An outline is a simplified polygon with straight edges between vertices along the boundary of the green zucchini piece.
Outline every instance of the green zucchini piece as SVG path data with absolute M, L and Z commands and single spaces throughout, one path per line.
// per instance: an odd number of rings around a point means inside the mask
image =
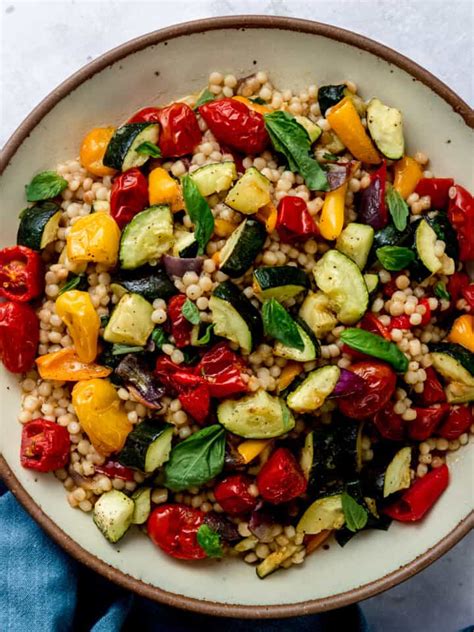
M 232 208 L 244 214 L 254 214 L 262 207 L 270 202 L 271 182 L 254 167 L 250 167 L 246 171 L 229 192 L 225 199 L 225 203 Z
M 164 269 L 154 266 L 145 265 L 135 270 L 120 270 L 113 276 L 111 287 L 112 291 L 120 296 L 127 292 L 139 294 L 152 303 L 157 297 L 166 300 L 178 293 L 178 290 L 169 278 Z
M 152 305 L 141 296 L 135 293 L 123 295 L 113 311 L 104 331 L 103 337 L 108 342 L 133 346 L 144 346 L 155 326 L 151 318 L 153 311 Z
M 457 382 L 452 382 L 445 387 L 445 391 L 448 403 L 453 404 L 459 404 L 463 403 L 474 402 L 474 384 L 470 385 L 471 386 Z
M 347 88 L 345 84 L 340 84 L 336 85 L 329 85 L 321 86 L 318 91 L 318 100 L 320 108 L 321 114 L 324 117 L 328 109 L 336 104 L 342 100 L 346 95 Z
M 122 492 L 114 489 L 101 495 L 95 504 L 93 514 L 93 521 L 108 541 L 114 543 L 121 539 L 131 525 L 135 506 L 133 501 L 126 495 Z
M 296 412 L 301 413 L 313 412 L 322 406 L 327 397 L 332 393 L 340 377 L 340 369 L 335 365 L 327 365 L 310 372 L 307 376 L 287 397 L 287 403 L 290 408 Z
M 330 496 L 318 499 L 309 506 L 298 523 L 296 528 L 298 532 L 302 532 L 306 534 L 317 534 L 324 530 L 340 529 L 344 525 L 345 521 L 344 513 L 342 507 L 341 494 Z
M 372 294 L 377 288 L 379 284 L 379 277 L 377 274 L 369 273 L 368 274 L 364 274 L 364 279 L 366 283 L 369 294 Z
M 459 255 L 459 246 L 456 232 L 450 222 L 446 213 L 438 212 L 437 214 L 431 217 L 427 216 L 423 219 L 426 219 L 435 232 L 439 240 L 445 241 L 445 251 L 446 255 L 452 259 L 457 260 Z
M 232 278 L 241 277 L 252 265 L 258 254 L 262 251 L 267 235 L 265 228 L 260 222 L 251 218 L 247 218 L 234 230 L 227 240 L 220 252 L 220 270 Z
M 310 282 L 307 273 L 295 266 L 283 265 L 285 266 L 265 267 L 260 267 L 255 269 L 253 275 L 253 286 L 256 297 L 263 302 L 268 299 L 274 298 L 280 302 L 282 302 L 294 297 L 310 287 Z
M 330 300 L 323 292 L 309 292 L 303 302 L 299 311 L 299 316 L 311 329 L 317 338 L 322 338 L 331 331 L 337 324 L 337 319 L 333 312 L 329 309 Z
M 404 151 L 404 141 L 402 115 L 401 110 L 384 105 L 378 98 L 372 98 L 367 107 L 367 126 L 373 141 L 382 155 L 391 160 L 397 160 L 403 157 Z
M 175 243 L 173 247 L 173 256 L 177 257 L 186 258 L 192 258 L 197 256 L 199 248 L 199 245 L 197 241 L 193 232 L 177 231 L 175 234 Z
M 142 525 L 146 522 L 151 512 L 151 487 L 141 487 L 134 492 L 131 497 L 135 504 L 132 519 L 132 524 Z
M 438 238 L 436 233 L 430 225 L 424 218 L 418 224 L 415 235 L 416 250 L 421 261 L 430 273 L 433 274 L 441 270 L 443 264 L 440 257 L 435 254 L 435 244 Z
M 384 478 L 383 498 L 384 498 L 400 490 L 409 488 L 411 483 L 410 469 L 412 453 L 411 447 L 404 447 L 396 453 L 394 457 L 387 467 Z
M 305 347 L 301 350 L 284 345 L 281 341 L 276 341 L 274 348 L 274 354 L 277 356 L 300 362 L 307 362 L 315 360 L 320 354 L 320 346 L 318 341 L 311 330 L 302 319 L 296 322 L 296 325 Z
M 149 159 L 149 155 L 138 153 L 137 148 L 142 144 L 146 142 L 150 142 L 156 145 L 158 141 L 159 133 L 159 125 L 155 123 L 141 122 L 136 123 L 126 123 L 117 129 L 108 144 L 103 160 L 103 164 L 114 169 L 125 171 L 133 167 L 140 167 Z
M 358 266 L 348 257 L 336 250 L 331 250 L 326 252 L 316 265 L 313 272 L 317 285 L 328 297 L 330 301 L 330 308 L 336 312 L 339 321 L 347 325 L 356 323 L 364 314 L 367 309 L 369 297 L 367 287 Z
M 305 116 L 296 115 L 295 118 L 298 123 L 304 128 L 307 133 L 311 143 L 316 142 L 322 133 L 322 129 L 316 124 L 307 117 Z
M 122 465 L 148 473 L 154 472 L 158 468 L 168 461 L 171 448 L 174 427 L 167 423 L 151 419 L 146 419 L 134 427 L 127 437 L 124 447 L 117 458 Z
M 255 393 L 243 397 L 238 400 L 230 399 L 225 400 L 218 405 L 217 410 L 218 421 L 223 425 L 225 429 L 239 436 L 250 439 L 264 439 L 277 437 L 287 433 L 293 429 L 295 425 L 294 417 L 287 407 L 283 400 L 270 394 L 262 389 Z
M 119 255 L 121 269 L 134 269 L 143 265 L 148 262 L 157 260 L 170 249 L 174 242 L 172 215 L 169 206 L 162 205 L 151 207 L 135 215 L 132 220 L 124 229 L 121 237 Z
M 458 382 L 467 386 L 474 386 L 474 354 L 470 352 L 459 344 L 453 343 L 430 343 L 429 348 L 434 368 L 444 377 L 450 381 Z
M 17 234 L 17 244 L 28 247 L 37 251 L 41 250 L 56 239 L 58 228 L 62 213 L 60 206 L 53 202 L 46 201 L 38 203 L 31 207 L 26 208 L 22 212 Z
M 278 569 L 282 563 L 303 548 L 302 545 L 298 546 L 293 544 L 289 544 L 271 553 L 261 562 L 257 565 L 256 570 L 257 576 L 261 579 L 263 579 Z
M 205 197 L 228 190 L 231 186 L 233 181 L 237 178 L 237 174 L 235 162 L 231 161 L 226 161 L 219 163 L 213 163 L 203 166 L 189 174 L 191 178 L 197 186 L 201 195 Z
M 338 237 L 336 243 L 336 249 L 344 254 L 357 264 L 360 270 L 363 270 L 367 262 L 370 251 L 372 247 L 374 236 L 374 229 L 368 225 L 353 222 L 348 224 Z
M 250 353 L 256 342 L 262 335 L 262 323 L 260 313 L 240 290 L 231 281 L 226 281 L 215 288 L 209 302 L 209 306 L 212 313 L 212 320 L 214 324 L 214 334 L 222 336 L 238 344 L 245 353 Z

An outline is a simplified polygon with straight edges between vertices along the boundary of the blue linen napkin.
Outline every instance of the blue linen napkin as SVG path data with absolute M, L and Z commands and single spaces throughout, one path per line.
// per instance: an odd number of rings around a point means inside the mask
M 0 632 L 67 632 L 72 631 L 111 632 L 139 630 L 143 632 L 191 632 L 205 630 L 209 632 L 286 632 L 330 632 L 334 630 L 346 630 L 352 632 L 369 632 L 362 612 L 356 605 L 323 614 L 276 620 L 241 620 L 209 617 L 168 607 L 137 596 L 108 581 L 74 560 L 57 546 L 28 515 L 0 482 Z

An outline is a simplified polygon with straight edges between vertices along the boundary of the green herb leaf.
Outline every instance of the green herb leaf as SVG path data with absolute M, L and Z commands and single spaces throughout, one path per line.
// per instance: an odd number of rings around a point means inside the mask
M 440 282 L 436 283 L 434 287 L 434 292 L 435 296 L 441 299 L 450 300 L 451 300 L 451 296 L 449 292 L 447 291 L 444 283 L 440 281 Z
M 45 200 L 53 198 L 60 194 L 68 186 L 68 182 L 64 178 L 54 171 L 45 171 L 36 175 L 26 187 L 26 196 L 28 201 L 31 202 Z
M 264 302 L 262 310 L 262 317 L 265 334 L 280 341 L 285 345 L 301 350 L 304 350 L 304 343 L 295 321 L 291 317 L 276 299 L 272 298 Z
M 165 467 L 165 485 L 173 491 L 179 491 L 194 486 L 200 486 L 216 476 L 222 471 L 224 463 L 225 447 L 225 430 L 221 425 L 216 424 L 203 428 L 175 446 L 171 452 L 170 458 Z
M 194 107 L 195 110 L 202 105 L 203 105 L 212 101 L 215 100 L 216 96 L 207 88 L 205 88 L 200 94 L 198 98 Z
M 328 181 L 325 173 L 319 164 L 310 154 L 311 142 L 307 133 L 303 126 L 298 123 L 295 118 L 286 112 L 276 111 L 264 115 L 265 124 L 274 148 L 285 156 L 290 170 L 299 173 L 305 180 L 306 184 L 310 190 L 325 191 L 329 189 Z
M 195 238 L 199 245 L 198 255 L 204 254 L 206 246 L 214 230 L 214 218 L 207 202 L 200 192 L 195 182 L 191 179 L 189 175 L 185 175 L 182 179 L 182 183 L 183 193 L 186 209 L 195 227 Z
M 136 152 L 142 155 L 147 155 L 152 157 L 157 158 L 161 157 L 161 151 L 159 147 L 155 144 L 149 141 L 145 141 L 136 148 Z
M 59 289 L 58 296 L 68 291 L 70 291 L 80 287 L 82 284 L 87 283 L 85 275 L 74 275 Z
M 200 322 L 200 313 L 198 309 L 194 303 L 187 298 L 183 305 L 182 309 L 182 313 L 185 318 L 189 322 L 194 325 L 198 325 Z
M 362 506 L 351 496 L 344 491 L 341 496 L 342 508 L 345 516 L 346 526 L 350 531 L 355 532 L 364 528 L 367 524 L 368 516 L 366 509 Z
M 161 349 L 163 345 L 167 343 L 168 341 L 168 337 L 164 330 L 160 327 L 156 326 L 152 332 L 151 337 L 152 340 L 159 349 Z
M 342 332 L 340 337 L 343 342 L 355 350 L 380 359 L 392 365 L 397 372 L 405 372 L 408 368 L 408 359 L 395 343 L 391 342 L 380 336 L 359 328 L 349 328 Z
M 206 524 L 202 524 L 197 531 L 197 542 L 209 557 L 219 558 L 223 556 L 223 551 L 219 534 L 213 530 Z
M 196 345 L 202 346 L 206 345 L 210 342 L 214 327 L 214 323 L 211 323 L 207 325 L 205 333 L 199 338 L 196 339 Z
M 393 271 L 398 271 L 406 268 L 413 262 L 416 257 L 415 252 L 409 248 L 397 246 L 384 246 L 376 249 L 376 255 L 379 261 L 386 270 Z
M 322 157 L 323 157 L 324 160 L 331 161 L 337 161 L 339 160 L 339 156 L 335 155 L 337 154 L 328 153 L 324 153 Z
M 112 349 L 112 355 L 122 355 L 126 354 L 131 353 L 143 352 L 143 347 L 137 346 L 131 346 L 123 344 L 113 344 Z
M 395 190 L 392 185 L 387 185 L 386 198 L 386 202 L 395 227 L 400 231 L 404 231 L 406 227 L 409 214 L 409 210 L 407 204 L 398 191 Z

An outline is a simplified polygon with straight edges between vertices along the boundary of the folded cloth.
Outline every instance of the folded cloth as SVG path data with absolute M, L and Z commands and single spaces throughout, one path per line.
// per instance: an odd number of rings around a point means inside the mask
M 56 545 L 29 516 L 0 482 L 0 632 L 67 632 L 72 631 L 111 632 L 139 630 L 143 632 L 191 632 L 205 630 L 209 632 L 276 632 L 329 632 L 343 630 L 350 632 L 367 632 L 368 628 L 361 610 L 356 605 L 323 614 L 276 620 L 240 620 L 210 617 L 167 607 L 137 596 L 115 585 L 78 563 Z

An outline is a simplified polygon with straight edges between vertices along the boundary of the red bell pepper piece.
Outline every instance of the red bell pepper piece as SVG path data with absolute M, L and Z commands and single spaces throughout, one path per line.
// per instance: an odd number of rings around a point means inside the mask
M 192 325 L 185 317 L 182 313 L 183 306 L 187 299 L 186 295 L 182 294 L 178 294 L 171 298 L 168 303 L 168 316 L 171 327 L 171 332 L 175 340 L 175 344 L 179 348 L 189 345 L 191 340 Z
M 256 507 L 258 502 L 256 497 L 250 494 L 249 487 L 253 482 L 251 478 L 243 474 L 237 474 L 226 477 L 218 483 L 214 489 L 214 493 L 216 500 L 227 514 L 234 516 L 252 512 Z
M 422 320 L 421 321 L 420 326 L 424 326 L 428 324 L 430 322 L 431 316 L 431 309 L 428 298 L 424 298 L 419 299 L 418 305 L 420 305 L 425 307 L 425 312 L 422 316 Z
M 431 367 L 427 367 L 425 370 L 427 377 L 424 383 L 424 389 L 418 398 L 423 405 L 428 406 L 439 403 L 443 403 L 446 402 L 446 395 L 442 385 L 438 378 L 436 371 Z
M 387 173 L 385 160 L 380 167 L 371 173 L 369 186 L 360 192 L 357 199 L 358 205 L 358 216 L 360 221 L 371 226 L 376 230 L 379 230 L 387 225 L 388 221 L 388 212 L 385 200 L 385 196 Z
M 66 428 L 54 422 L 40 418 L 32 421 L 23 426 L 22 434 L 20 459 L 23 467 L 42 472 L 47 472 L 59 469 L 65 466 L 69 459 L 70 443 L 70 439 L 69 434 Z
M 200 114 L 218 141 L 245 154 L 257 154 L 263 152 L 270 140 L 266 130 L 263 116 L 259 113 L 249 109 L 244 103 L 231 98 L 225 98 L 210 102 L 199 107 Z
M 412 522 L 420 520 L 435 503 L 447 487 L 449 483 L 449 469 L 444 463 L 442 466 L 432 470 L 423 477 L 416 480 L 406 492 L 404 492 L 400 499 L 383 509 L 383 513 L 395 520 L 403 522 Z
M 247 383 L 242 379 L 242 374 L 244 366 L 240 358 L 233 352 L 228 347 L 226 343 L 222 342 L 217 344 L 210 350 L 204 354 L 198 366 L 198 371 L 205 379 L 212 397 L 223 398 L 239 393 L 248 391 Z
M 384 407 L 375 414 L 373 421 L 376 428 L 381 436 L 385 439 L 393 441 L 401 441 L 405 438 L 407 422 L 399 415 L 394 411 L 394 404 L 390 400 Z
M 474 310 L 474 283 L 470 283 L 468 286 L 463 289 L 462 293 L 464 298 L 468 304 L 471 310 Z
M 448 218 L 453 227 L 456 231 L 459 245 L 459 259 L 462 261 L 469 261 L 474 260 L 474 200 L 472 195 L 465 189 L 459 185 L 455 185 L 450 192 L 450 199 L 448 209 Z
M 431 200 L 431 208 L 438 210 L 446 210 L 449 200 L 449 190 L 454 184 L 454 180 L 451 178 L 422 178 L 418 183 L 414 191 L 421 197 L 424 196 L 430 196 Z
M 278 448 L 270 457 L 266 463 L 262 466 L 257 478 L 257 486 L 263 499 L 274 504 L 278 504 L 287 502 L 301 495 L 306 491 L 307 481 L 302 471 L 300 466 L 291 452 L 285 448 Z
M 95 472 L 105 475 L 112 478 L 116 478 L 127 481 L 134 481 L 134 472 L 132 469 L 125 466 L 116 461 L 108 460 L 102 465 L 95 465 Z
M 192 153 L 201 140 L 202 134 L 194 111 L 186 103 L 174 103 L 159 110 L 158 117 L 158 121 L 160 125 L 160 133 L 158 142 L 163 158 L 178 157 Z
M 448 277 L 447 288 L 451 298 L 451 301 L 455 304 L 459 299 L 463 298 L 463 294 L 465 289 L 469 287 L 470 281 L 469 276 L 464 272 L 456 272 Z
M 13 246 L 0 250 L 0 296 L 11 300 L 24 302 L 29 301 L 37 297 L 43 292 L 44 286 L 43 264 L 40 254 L 25 246 Z
M 202 383 L 179 394 L 178 398 L 181 403 L 183 409 L 195 419 L 199 423 L 203 423 L 209 415 L 210 405 L 210 395 L 208 386 L 204 383 Z
M 134 114 L 127 122 L 129 123 L 144 122 L 155 123 L 159 123 L 159 117 L 160 109 L 155 107 L 145 107 Z
M 309 212 L 305 201 L 301 198 L 297 196 L 286 196 L 279 202 L 276 229 L 282 242 L 287 243 L 292 243 L 296 241 L 318 235 L 318 229 L 315 222 Z
M 34 361 L 39 340 L 39 321 L 32 307 L 26 303 L 5 302 L 0 304 L 0 358 L 6 368 L 13 373 L 23 373 L 30 369 Z
M 134 216 L 148 206 L 148 183 L 146 178 L 138 168 L 133 168 L 126 171 L 115 178 L 112 185 L 110 201 L 110 211 L 111 215 L 121 229 L 131 221 Z
M 417 418 L 409 422 L 408 427 L 408 433 L 411 439 L 419 441 L 424 441 L 434 434 L 435 431 L 449 411 L 450 407 L 448 403 L 443 403 L 424 408 L 418 407 L 413 408 L 417 414 Z
M 469 430 L 470 426 L 474 423 L 474 418 L 471 406 L 460 406 L 462 407 L 451 408 L 450 413 L 437 432 L 438 435 L 446 439 L 451 440 L 457 439 L 461 435 Z

